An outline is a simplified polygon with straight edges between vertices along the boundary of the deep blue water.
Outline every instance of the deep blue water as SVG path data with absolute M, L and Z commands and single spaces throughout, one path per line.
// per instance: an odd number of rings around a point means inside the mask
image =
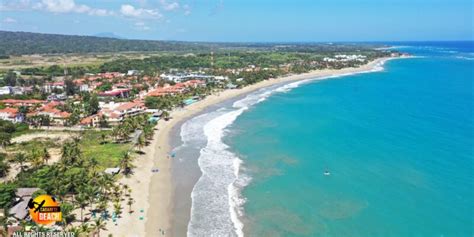
M 435 236 L 472 237 L 474 230 L 474 174 L 474 137 L 473 94 L 474 56 L 472 42 L 449 43 L 407 43 L 397 49 L 420 57 L 389 61 L 384 65 L 385 71 L 348 76 L 341 78 L 307 83 L 285 93 L 277 93 L 243 113 L 229 128 L 230 134 L 223 139 L 243 161 L 242 172 L 253 178 L 241 192 L 246 201 L 244 205 L 244 232 L 250 236 L 330 236 L 334 237 L 369 236 Z M 322 175 L 326 169 L 330 171 L 330 176 Z

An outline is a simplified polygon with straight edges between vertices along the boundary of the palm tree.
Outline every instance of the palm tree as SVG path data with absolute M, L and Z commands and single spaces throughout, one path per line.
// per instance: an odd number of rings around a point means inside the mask
M 70 165 L 75 164 L 78 162 L 81 157 L 81 152 L 77 141 L 72 141 L 74 142 L 67 142 L 63 145 L 62 152 L 62 161 L 66 164 Z
M 121 192 L 123 192 L 121 188 L 120 189 L 120 185 L 113 185 L 113 192 L 114 198 L 119 201 L 120 201 L 120 197 L 121 197 L 123 193 Z
M 79 231 L 80 233 L 84 233 L 87 237 L 89 235 L 86 235 L 90 232 L 91 228 L 87 223 L 82 223 L 79 227 Z
M 93 177 L 96 177 L 96 172 L 99 165 L 97 159 L 95 157 L 91 157 L 88 162 L 89 171 L 91 172 Z
M 129 152 L 125 152 L 121 161 L 121 167 L 123 171 L 124 174 L 126 175 L 130 174 L 132 166 L 132 157 L 131 157 Z
M 170 115 L 168 111 L 165 110 L 163 111 L 161 116 L 167 121 L 170 119 Z
M 67 231 L 73 235 L 71 236 L 79 236 L 81 232 L 80 228 L 76 227 L 72 227 L 67 230 Z
M 10 168 L 10 167 L 9 163 L 5 161 L 0 157 L 0 177 L 2 177 L 6 176 Z
M 24 167 L 23 166 L 26 161 L 27 161 L 27 157 L 24 153 L 20 152 L 16 154 L 14 159 L 15 161 L 16 162 L 20 164 L 20 168 L 22 172 L 24 171 Z
M 97 207 L 100 211 L 102 213 L 103 213 L 107 210 L 108 204 L 108 199 L 107 201 L 106 197 L 102 196 L 100 199 L 98 204 Z
M 138 138 L 137 143 L 138 151 L 140 151 L 141 153 L 142 148 L 146 145 L 146 141 L 144 133 L 142 132 Z
M 6 212 L 1 214 L 5 214 L 1 217 L 0 218 L 0 227 L 4 227 L 2 228 L 0 228 L 0 236 L 7 236 L 7 232 L 8 226 L 9 226 L 14 223 L 14 215 L 9 213 L 6 209 L 5 211 Z M 4 233 L 2 232 L 5 231 Z
M 101 136 L 102 141 L 101 144 L 105 144 L 106 143 L 106 139 L 107 135 L 104 133 L 102 133 Z
M 85 195 L 87 198 L 90 204 L 95 203 L 95 199 L 96 197 L 99 192 L 99 188 L 95 185 L 90 184 L 88 185 L 87 185 L 84 191 L 85 191 Z
M 81 222 L 83 222 L 84 221 L 83 216 L 83 212 L 85 208 L 88 204 L 86 195 L 82 193 L 79 193 L 81 194 L 75 196 L 75 200 L 77 204 L 81 210 Z
M 75 215 L 73 214 L 74 206 L 67 203 L 62 203 L 61 206 L 62 220 L 65 226 L 69 225 L 69 224 L 75 220 Z
M 131 125 L 127 123 L 123 123 L 121 127 L 120 125 L 119 136 L 120 140 L 124 141 L 128 139 L 129 138 L 129 134 L 131 129 Z
M 46 147 L 44 147 L 43 151 L 41 155 L 42 155 L 42 159 L 44 163 L 46 163 L 50 160 L 51 156 L 48 151 Z
M 118 218 L 122 212 L 121 213 L 122 207 L 120 203 L 121 202 L 115 202 L 114 205 L 114 211 Z
M 145 125 L 143 128 L 143 132 L 145 136 L 147 139 L 151 139 L 152 138 L 154 133 L 153 128 L 153 126 L 149 124 Z
M 106 223 L 101 219 L 103 218 L 99 218 L 97 219 L 96 219 L 92 225 L 93 229 L 98 232 L 97 233 L 98 237 L 100 237 L 100 230 L 106 230 Z
M 128 196 L 126 197 L 130 196 L 129 191 L 129 186 L 126 184 L 124 184 L 122 188 L 124 188 L 122 189 L 128 193 L 124 195 Z
M 5 150 L 6 148 L 11 142 L 12 137 L 10 133 L 2 132 L 0 134 L 0 146 L 2 146 Z
M 113 128 L 111 133 L 112 137 L 116 140 L 116 143 L 120 134 L 121 126 L 116 126 L 114 127 Z
M 41 153 L 35 148 L 33 148 L 30 155 L 30 160 L 34 167 L 38 167 L 42 165 L 43 163 L 43 161 L 41 157 Z
M 132 211 L 132 207 L 131 207 L 133 203 L 134 202 L 132 197 L 129 197 L 128 202 L 127 200 L 127 204 L 129 207 L 129 213 L 130 213 L 134 212 Z

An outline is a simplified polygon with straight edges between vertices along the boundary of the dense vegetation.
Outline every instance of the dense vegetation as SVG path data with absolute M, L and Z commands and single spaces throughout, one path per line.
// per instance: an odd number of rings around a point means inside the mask
M 184 50 L 189 51 L 203 49 L 205 45 L 198 45 L 190 43 L 167 41 L 131 40 L 126 40 L 111 38 L 106 38 L 90 36 L 76 36 L 68 35 L 46 34 L 23 32 L 14 32 L 0 31 L 0 55 L 45 54 L 68 53 L 114 52 L 135 51 L 180 51 Z
M 132 40 L 86 36 L 47 34 L 24 32 L 18 32 L 0 31 L 0 54 L 5 59 L 10 55 L 39 54 L 80 53 L 113 52 L 138 51 L 146 52 L 171 51 L 185 52 L 208 51 L 225 51 L 232 50 L 236 51 L 247 50 L 256 50 L 294 52 L 328 52 L 347 51 L 364 48 L 371 48 L 371 45 L 349 44 L 304 43 L 221 43 L 199 42 L 162 41 L 150 40 Z
M 0 208 L 8 209 L 14 204 L 15 190 L 20 187 L 36 187 L 41 189 L 34 194 L 46 193 L 51 194 L 60 200 L 63 220 L 60 224 L 77 235 L 82 232 L 86 237 L 92 231 L 99 231 L 104 229 L 105 221 L 111 218 L 120 217 L 124 212 L 124 204 L 128 207 L 128 212 L 133 212 L 132 205 L 134 201 L 130 194 L 131 188 L 118 182 L 119 177 L 104 173 L 104 169 L 110 167 L 120 167 L 123 175 L 127 176 L 133 173 L 134 149 L 138 154 L 154 135 L 153 123 L 148 122 L 147 114 L 126 119 L 112 131 L 86 131 L 59 144 L 51 140 L 34 140 L 13 145 L 6 150 L 11 159 L 7 163 L 5 154 L 0 153 L 0 167 L 7 166 L 4 170 L 8 173 L 8 166 L 16 164 L 20 171 L 14 180 L 4 183 L 0 183 Z M 54 160 L 53 156 L 48 153 L 52 149 L 61 149 L 59 160 Z M 6 218 L 0 217 L 0 226 L 8 224 L 8 212 Z M 136 131 L 141 131 L 136 139 L 129 135 Z M 81 223 L 80 227 L 71 227 L 72 222 Z M 73 209 L 80 209 L 79 215 L 73 213 Z M 5 128 L 5 130 L 13 130 L 13 128 Z

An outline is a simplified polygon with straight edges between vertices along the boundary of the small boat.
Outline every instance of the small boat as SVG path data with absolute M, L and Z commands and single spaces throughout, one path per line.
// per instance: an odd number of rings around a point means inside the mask
M 324 173 L 325 176 L 329 176 L 330 174 L 330 173 L 327 169 Z

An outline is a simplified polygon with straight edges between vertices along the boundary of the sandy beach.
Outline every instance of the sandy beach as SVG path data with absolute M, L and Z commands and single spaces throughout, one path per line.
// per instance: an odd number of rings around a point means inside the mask
M 125 210 L 117 225 L 111 222 L 107 222 L 107 231 L 105 231 L 104 236 L 110 233 L 114 236 L 169 236 L 173 234 L 170 232 L 172 220 L 173 200 L 173 189 L 171 179 L 171 161 L 167 156 L 171 148 L 169 144 L 170 133 L 174 126 L 198 113 L 211 105 L 273 85 L 288 82 L 313 78 L 319 78 L 323 79 L 328 76 L 370 71 L 393 58 L 380 58 L 358 68 L 347 68 L 339 70 L 320 70 L 307 73 L 282 77 L 263 81 L 240 89 L 226 90 L 216 94 L 211 95 L 200 101 L 181 109 L 170 112 L 172 118 L 168 121 L 160 120 L 156 128 L 155 134 L 151 144 L 144 149 L 145 154 L 138 156 L 135 161 L 135 166 L 134 173 L 131 177 L 120 180 L 121 183 L 129 185 L 132 189 L 132 196 L 134 200 L 132 207 L 133 213 L 128 213 L 128 207 L 124 205 Z M 152 173 L 150 170 L 158 168 L 160 172 Z

